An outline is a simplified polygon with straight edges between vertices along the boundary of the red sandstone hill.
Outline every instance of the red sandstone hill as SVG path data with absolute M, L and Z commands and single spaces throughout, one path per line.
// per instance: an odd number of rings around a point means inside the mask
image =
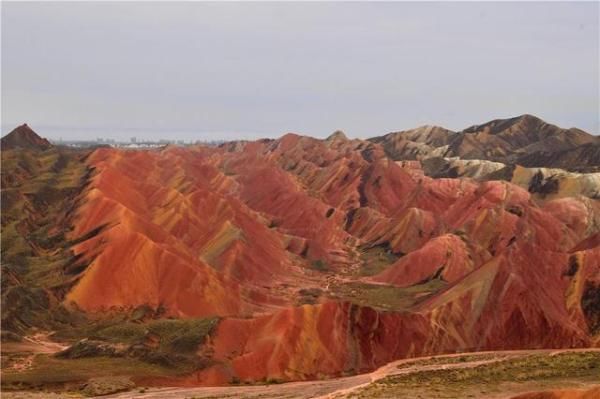
M 368 371 L 397 358 L 471 350 L 597 346 L 600 342 L 600 249 L 596 240 L 600 230 L 600 202 L 571 187 L 548 199 L 516 184 L 499 180 L 482 182 L 467 178 L 434 178 L 426 176 L 419 162 L 396 162 L 388 157 L 384 143 L 349 139 L 339 132 L 324 141 L 290 133 L 278 139 L 227 143 L 218 148 L 196 147 L 138 151 L 102 148 L 86 153 L 69 153 L 53 148 L 27 179 L 17 181 L 4 177 L 12 171 L 2 169 L 3 217 L 2 264 L 14 279 L 3 279 L 3 325 L 17 332 L 42 322 L 33 316 L 46 307 L 60 306 L 61 323 L 81 312 L 94 320 L 138 313 L 140 309 L 152 309 L 142 319 L 134 318 L 134 325 L 158 317 L 180 319 L 219 317 L 220 321 L 202 344 L 196 343 L 189 355 L 208 360 L 192 371 L 162 383 L 201 384 L 270 380 L 300 380 Z M 501 135 L 528 136 L 523 127 L 534 122 L 526 120 L 469 129 L 472 138 Z M 25 155 L 16 148 L 3 148 L 3 165 L 18 165 Z M 409 135 L 416 141 L 445 137 L 437 129 Z M 24 304 L 13 291 L 32 299 Z M 64 209 L 61 217 L 45 216 Z

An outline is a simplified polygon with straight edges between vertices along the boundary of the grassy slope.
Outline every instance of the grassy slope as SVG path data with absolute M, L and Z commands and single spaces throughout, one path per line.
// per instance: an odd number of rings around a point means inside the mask
M 82 159 L 84 153 L 54 147 L 44 151 L 28 150 L 14 150 L 2 151 L 2 234 L 1 238 L 2 258 L 2 311 L 3 331 L 9 331 L 22 335 L 30 327 L 52 328 L 56 321 L 60 324 L 66 313 L 57 306 L 65 286 L 73 276 L 65 271 L 75 262 L 65 235 L 68 231 L 70 214 L 78 195 L 85 186 L 89 171 Z
M 211 362 L 198 354 L 198 349 L 217 324 L 219 319 L 162 319 L 134 322 L 126 319 L 123 314 L 118 317 L 78 323 L 72 329 L 64 329 L 56 333 L 56 338 L 77 339 L 84 337 L 102 342 L 119 349 L 119 353 L 112 355 L 99 355 L 92 352 L 73 358 L 64 358 L 45 354 L 35 355 L 31 367 L 25 370 L 15 370 L 8 367 L 12 361 L 18 361 L 28 354 L 14 354 L 11 359 L 3 359 L 2 389 L 29 389 L 39 387 L 69 389 L 70 384 L 82 382 L 90 378 L 115 376 L 136 377 L 151 377 L 183 375 L 206 366 Z M 149 336 L 153 342 L 148 346 Z
M 447 284 L 437 278 L 426 283 L 403 288 L 381 284 L 372 284 L 357 282 L 345 283 L 334 287 L 334 292 L 336 297 L 347 300 L 362 306 L 369 306 L 379 310 L 390 311 L 401 311 L 408 310 L 417 304 L 425 298 L 437 292 Z
M 2 388 L 34 387 L 69 383 L 105 375 L 164 376 L 187 372 L 204 364 L 195 352 L 218 322 L 216 318 L 184 320 L 160 319 L 161 312 L 141 308 L 128 312 L 106 314 L 93 318 L 73 309 L 69 310 L 60 305 L 65 289 L 78 272 L 69 271 L 75 264 L 66 235 L 70 228 L 70 211 L 76 206 L 77 197 L 85 187 L 90 172 L 83 159 L 86 153 L 63 148 L 54 147 L 44 151 L 30 150 L 16 150 L 2 151 L 2 320 L 3 338 L 22 336 L 39 329 L 55 331 L 53 339 L 65 342 L 75 342 L 83 338 L 87 338 L 126 348 L 135 345 L 143 347 L 136 352 L 129 351 L 114 357 L 87 355 L 81 358 L 63 359 L 47 355 L 35 355 L 31 367 L 23 372 L 3 367 L 30 355 L 21 353 L 3 354 Z M 153 347 L 142 346 L 150 335 L 153 341 Z
M 373 276 L 380 273 L 397 261 L 399 257 L 395 255 L 387 248 L 380 246 L 374 246 L 376 247 L 365 248 L 360 251 L 361 268 L 358 273 L 361 276 Z
M 575 352 L 555 355 L 537 354 L 485 364 L 470 368 L 442 369 L 430 370 L 386 377 L 350 395 L 350 398 L 426 397 L 437 398 L 477 397 L 488 394 L 499 393 L 507 390 L 509 386 L 534 384 L 538 387 L 552 387 L 576 383 L 600 383 L 600 352 Z M 474 360 L 471 356 L 466 355 L 464 361 Z M 424 365 L 431 364 L 426 360 Z M 452 360 L 460 361 L 460 357 Z
M 16 373 L 8 371 L 3 373 L 2 380 L 3 389 L 20 389 L 44 386 L 54 386 L 58 387 L 66 383 L 77 383 L 101 376 L 124 376 L 133 377 L 164 376 L 173 375 L 176 370 L 130 358 L 106 357 L 94 357 L 65 360 L 46 355 L 37 355 L 30 369 Z

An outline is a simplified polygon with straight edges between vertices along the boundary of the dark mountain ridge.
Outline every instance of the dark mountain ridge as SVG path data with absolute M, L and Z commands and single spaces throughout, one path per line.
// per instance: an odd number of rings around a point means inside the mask
M 34 149 L 43 150 L 52 147 L 52 144 L 46 139 L 41 137 L 37 134 L 36 134 L 26 123 L 17 127 L 1 139 L 0 141 L 2 149 L 12 149 L 16 148 L 29 149 Z
M 514 118 L 493 120 L 482 124 L 471 126 L 459 132 L 455 132 L 439 127 L 426 126 L 415 129 L 391 133 L 368 140 L 382 145 L 388 156 L 395 160 L 411 160 L 435 157 L 459 157 L 463 159 L 473 159 L 494 161 L 509 164 L 518 164 L 530 167 L 553 167 L 576 171 L 593 171 L 600 167 L 600 157 L 597 156 L 600 144 L 600 138 L 577 128 L 564 129 L 548 123 L 528 113 Z

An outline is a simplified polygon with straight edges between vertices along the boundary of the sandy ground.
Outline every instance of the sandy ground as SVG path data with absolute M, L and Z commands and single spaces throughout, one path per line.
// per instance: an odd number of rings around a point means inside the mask
M 200 387 L 194 388 L 155 388 L 149 389 L 144 392 L 131 392 L 109 396 L 106 398 L 150 398 L 154 399 L 163 398 L 167 399 L 192 398 L 198 399 L 203 398 L 271 398 L 302 399 L 307 398 L 330 399 L 344 398 L 349 394 L 371 383 L 387 376 L 412 373 L 418 371 L 441 369 L 468 368 L 503 360 L 509 357 L 520 357 L 536 353 L 545 353 L 551 355 L 563 352 L 579 350 L 527 350 L 523 351 L 482 352 L 442 356 L 441 358 L 450 358 L 462 356 L 487 355 L 484 360 L 446 364 L 422 365 L 409 366 L 398 369 L 399 365 L 425 359 L 429 359 L 430 357 L 407 359 L 392 362 L 370 373 L 336 379 L 255 386 Z M 498 397 L 507 398 L 525 391 L 515 388 L 515 391 Z M 600 351 L 600 349 L 585 349 L 584 351 Z
M 483 364 L 488 364 L 511 358 L 516 358 L 534 354 L 546 353 L 550 356 L 558 353 L 580 351 L 600 351 L 600 349 L 584 349 L 580 350 L 535 350 L 488 352 L 482 352 L 436 356 L 437 359 L 449 359 L 461 356 L 485 355 L 479 360 L 463 362 L 431 364 L 427 365 L 409 365 L 414 361 L 431 359 L 428 357 L 398 360 L 390 363 L 370 373 L 347 377 L 325 380 L 297 382 L 256 386 L 195 387 L 191 388 L 159 388 L 137 389 L 129 392 L 106 396 L 102 398 L 169 399 L 187 399 L 230 398 L 262 399 L 271 398 L 302 399 L 307 398 L 330 399 L 341 399 L 367 385 L 382 378 L 393 375 L 406 374 L 421 371 L 443 369 L 472 368 Z M 73 395 L 29 392 L 7 392 L 2 394 L 2 398 L 12 399 L 73 398 Z M 517 385 L 505 392 L 484 397 L 497 398 L 508 398 L 523 392 L 536 390 L 535 384 Z M 402 368 L 397 367 L 404 364 Z

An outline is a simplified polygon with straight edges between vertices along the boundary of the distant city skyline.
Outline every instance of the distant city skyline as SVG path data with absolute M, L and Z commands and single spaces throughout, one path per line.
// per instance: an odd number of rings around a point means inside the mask
M 494 119 L 530 113 L 563 128 L 576 127 L 597 135 L 600 131 L 599 2 L 469 3 L 125 3 L 2 3 L 2 136 L 25 121 L 41 135 L 55 140 L 111 138 L 127 141 L 132 135 L 142 139 L 224 140 L 275 137 L 291 132 L 323 138 L 339 128 L 350 137 L 365 138 L 428 124 L 458 130 Z
M 25 123 L 37 133 L 42 136 L 56 141 L 61 140 L 95 140 L 98 138 L 106 138 L 124 141 L 129 141 L 134 136 L 139 140 L 160 140 L 160 139 L 193 141 L 200 140 L 248 140 L 267 136 L 262 136 L 257 132 L 227 131 L 218 132 L 216 131 L 203 131 L 200 129 L 183 129 L 129 128 L 102 128 L 84 127 L 35 125 L 27 121 L 23 121 L 14 125 L 2 124 L 2 136 L 8 134 L 16 127 Z M 282 135 L 288 132 L 283 132 Z
M 217 146 L 222 144 L 227 141 L 219 139 L 215 140 L 205 139 L 200 139 L 196 140 L 192 139 L 187 140 L 170 138 L 168 139 L 139 139 L 136 137 L 131 137 L 128 139 L 122 137 L 117 139 L 102 137 L 98 137 L 94 139 L 77 138 L 75 139 L 63 139 L 62 137 L 58 139 L 48 139 L 52 144 L 59 145 L 82 148 L 94 147 L 107 145 L 112 147 L 133 149 L 140 148 L 155 148 L 167 145 L 188 146 L 201 144 L 211 146 Z

